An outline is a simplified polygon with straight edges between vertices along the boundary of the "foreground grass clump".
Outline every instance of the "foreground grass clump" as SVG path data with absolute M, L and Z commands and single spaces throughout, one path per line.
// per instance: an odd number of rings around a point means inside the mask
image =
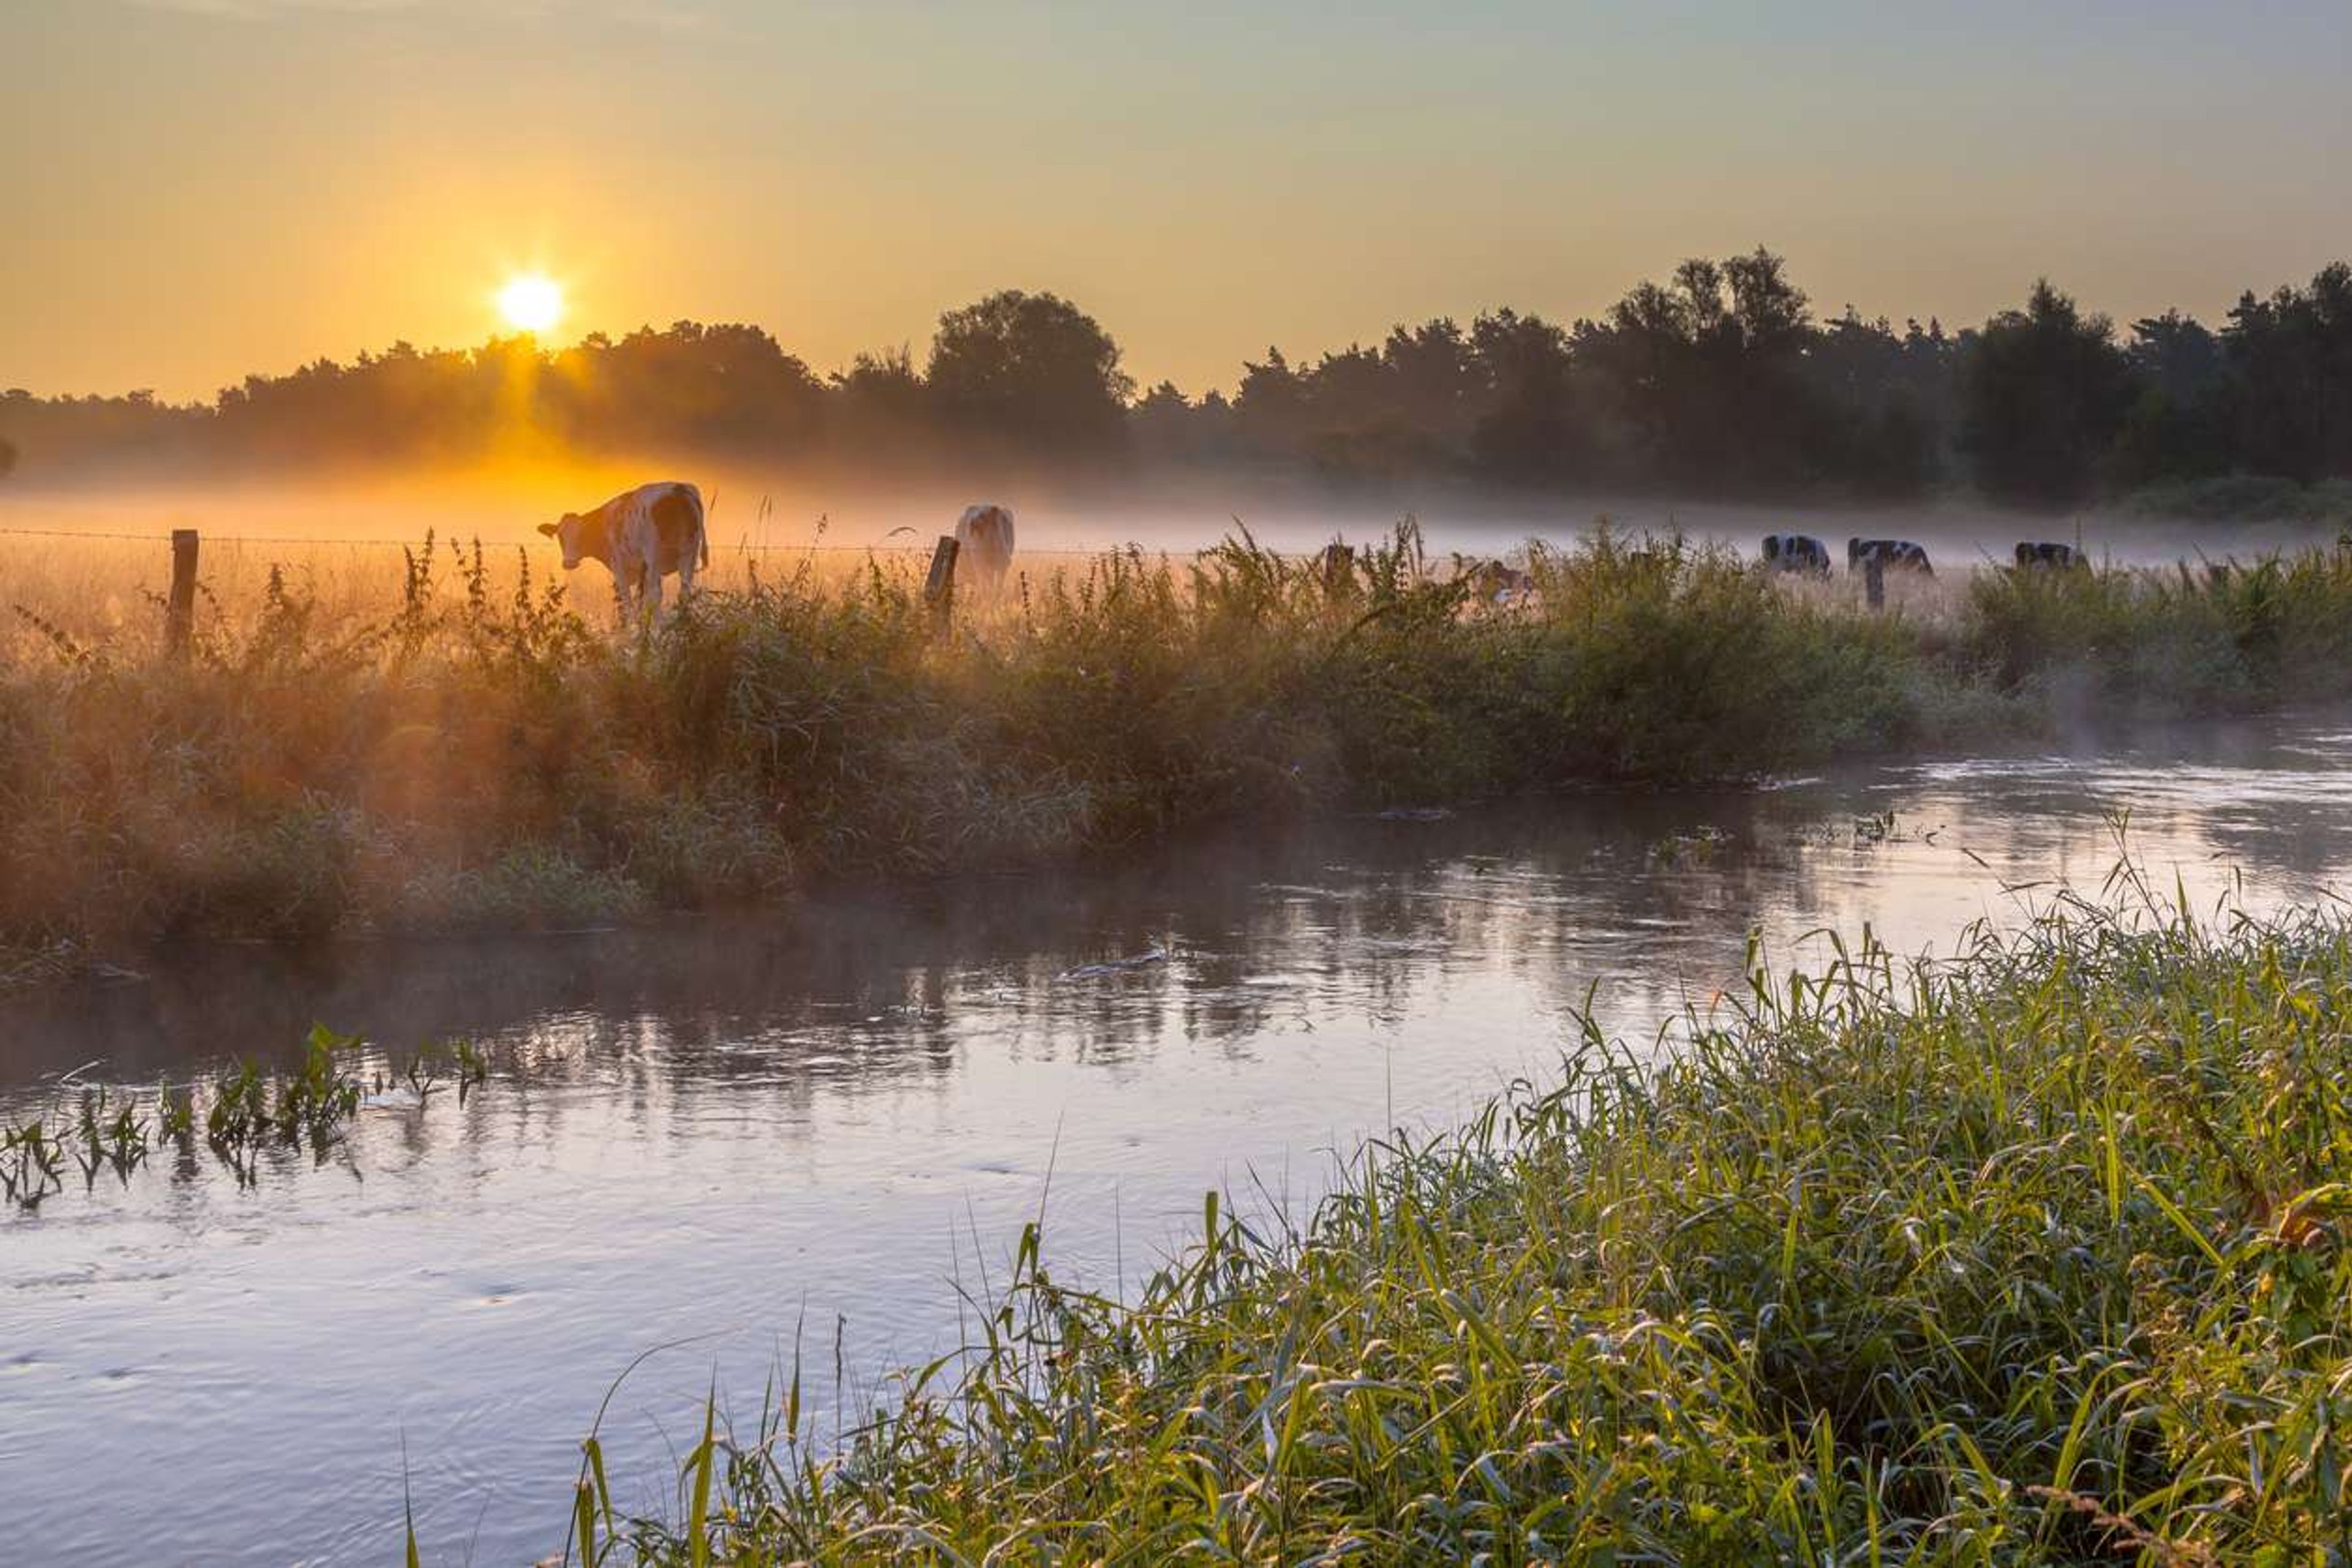
M 746 559 L 658 629 L 616 632 L 572 604 L 569 584 L 447 543 L 414 552 L 377 600 L 335 599 L 278 570 L 239 612 L 207 609 L 185 665 L 157 657 L 150 616 L 111 624 L 21 604 L 0 630 L 0 983 L 35 980 L 179 933 L 299 937 L 361 928 L 575 925 L 646 910 L 766 899 L 827 874 L 921 871 L 1066 857 L 1132 842 L 1213 816 L 1416 804 L 1596 782 L 1673 783 L 1745 776 L 1852 755 L 2021 738 L 2082 718 L 2168 717 L 2352 695 L 2352 545 L 2203 573 L 1978 574 L 1964 585 L 1903 584 L 1890 614 L 1865 612 L 1854 586 L 1773 580 L 1722 549 L 1600 530 L 1572 549 L 1531 548 L 1532 594 L 1498 607 L 1424 552 L 1410 525 L 1338 569 L 1264 551 L 1244 533 L 1182 563 L 1118 552 L 965 603 L 943 629 L 906 565 L 764 574 Z
M 572 1529 L 572 1549 L 591 1561 L 1320 1561 L 2322 1563 L 2352 1558 L 2352 932 L 2315 920 L 2212 940 L 2185 919 L 2130 923 L 2079 907 L 1931 972 L 1864 952 L 1816 980 L 1767 978 L 1666 1063 L 1643 1072 L 1588 1039 L 1556 1088 L 1514 1091 L 1451 1138 L 1368 1149 L 1301 1234 L 1256 1231 L 1209 1203 L 1202 1241 L 1126 1306 L 1055 1282 L 1032 1232 L 980 1346 L 908 1379 L 902 1397 L 835 1445 L 813 1445 L 793 1392 L 749 1435 L 707 1421 L 668 1519 L 619 1518 L 593 1439 Z

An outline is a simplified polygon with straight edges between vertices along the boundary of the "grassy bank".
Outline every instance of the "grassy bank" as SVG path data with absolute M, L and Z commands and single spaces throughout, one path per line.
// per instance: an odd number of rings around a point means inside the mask
M 150 613 L 94 624 L 85 603 L 18 603 L 0 640 L 0 938 L 14 974 L 35 977 L 181 932 L 297 936 L 357 928 L 551 925 L 773 896 L 824 874 L 919 871 L 1102 851 L 1212 816 L 1438 801 L 1596 781 L 1671 782 L 1754 773 L 1844 756 L 2027 737 L 2085 717 L 2170 717 L 2352 692 L 2352 548 L 2207 574 L 2112 572 L 2023 578 L 1992 571 L 1919 587 L 1883 616 L 1863 612 L 1851 587 L 1772 582 L 1714 549 L 1601 534 L 1570 552 L 1534 553 L 1535 603 L 1495 613 L 1422 558 L 1410 530 L 1337 578 L 1235 540 L 1185 563 L 1117 554 L 1042 577 L 936 635 L 910 566 L 735 572 L 657 634 L 616 637 L 601 604 L 585 616 L 535 557 L 428 547 L 392 574 L 369 609 L 274 573 L 233 611 L 205 610 L 194 660 L 177 667 L 155 657 Z
M 1367 1149 L 1301 1234 L 1255 1233 L 1210 1202 L 1200 1243 L 1126 1306 L 1056 1284 L 1033 1232 L 970 1360 L 919 1373 L 843 1445 L 812 1445 L 793 1378 L 754 1432 L 705 1425 L 663 1518 L 621 1514 L 594 1443 L 583 1466 L 571 1547 L 585 1562 L 1316 1562 L 2343 1563 L 2352 1552 L 2352 936 L 2316 920 L 2210 939 L 2187 921 L 2074 910 L 1927 973 L 1864 952 L 1814 981 L 1756 979 L 1672 1063 L 1642 1073 L 1588 1041 L 1554 1088 L 1514 1091 L 1446 1140 Z

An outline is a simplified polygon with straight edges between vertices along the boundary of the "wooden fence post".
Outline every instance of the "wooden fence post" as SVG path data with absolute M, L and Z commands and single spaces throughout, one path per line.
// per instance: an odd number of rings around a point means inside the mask
M 177 529 L 171 535 L 173 556 L 173 576 L 165 610 L 164 646 L 168 657 L 184 659 L 190 641 L 198 569 L 199 534 L 195 529 Z
M 1866 560 L 1864 566 L 1865 591 L 1868 607 L 1874 610 L 1883 609 L 1885 601 L 1884 565 L 1875 554 Z
M 940 536 L 930 563 L 923 596 L 936 631 L 943 631 L 948 625 L 952 606 L 955 568 L 961 545 L 953 536 Z

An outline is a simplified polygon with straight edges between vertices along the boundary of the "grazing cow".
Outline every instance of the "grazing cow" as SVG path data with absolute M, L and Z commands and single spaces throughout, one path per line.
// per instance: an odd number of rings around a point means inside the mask
M 958 558 L 959 568 L 968 568 L 977 586 L 991 591 L 999 586 L 1009 568 L 1014 550 L 1014 522 L 1012 511 L 1000 504 L 974 504 L 964 509 L 953 532 L 959 546 Z
M 2089 563 L 2084 554 L 2074 546 L 2055 542 L 2019 542 L 2014 548 L 2015 563 L 2018 570 L 2045 570 L 2059 571 L 2087 567 Z
M 662 577 L 674 572 L 678 577 L 681 601 L 690 592 L 697 569 L 709 563 L 703 501 L 694 484 L 666 481 L 644 485 L 614 497 L 588 513 L 567 513 L 556 523 L 541 525 L 539 531 L 559 542 L 566 571 L 577 569 L 585 559 L 600 561 L 613 573 L 617 595 L 625 615 L 640 601 L 648 612 L 657 614 L 662 606 Z
M 1473 596 L 1481 602 L 1503 607 L 1525 600 L 1532 595 L 1535 584 L 1531 574 L 1496 559 L 1469 562 L 1457 555 L 1455 561 L 1458 580 L 1467 584 Z
M 1802 534 L 1767 534 L 1762 541 L 1762 558 L 1767 568 L 1775 572 L 1828 575 L 1832 568 L 1827 546 L 1819 539 Z
M 1927 552 L 1917 543 L 1906 541 L 1850 538 L 1848 547 L 1849 571 L 1860 574 L 1874 560 L 1884 571 L 1907 571 L 1928 576 L 1934 574 Z

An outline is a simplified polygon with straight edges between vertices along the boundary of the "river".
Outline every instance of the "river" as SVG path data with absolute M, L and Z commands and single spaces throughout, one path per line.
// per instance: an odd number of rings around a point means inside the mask
M 2257 908 L 2331 897 L 2352 865 L 2352 731 L 2308 722 L 2213 727 L 2100 752 L 1848 769 L 1754 789 L 1665 795 L 1579 794 L 1435 814 L 1223 830 L 1104 867 L 826 892 L 787 912 L 613 931 L 281 949 L 216 944 L 158 956 L 141 977 L 0 999 L 0 1110 L 21 1121 L 92 1081 L 148 1086 L 250 1053 L 289 1064 L 314 1019 L 380 1042 L 370 1073 L 425 1038 L 468 1037 L 492 1064 L 478 1090 L 364 1110 L 326 1161 L 286 1151 L 245 1187 L 205 1151 L 66 1187 L 0 1219 L 0 1531 L 19 1560 L 379 1563 L 398 1552 L 406 1495 L 429 1561 L 515 1563 L 561 1550 L 580 1438 L 631 1358 L 671 1341 L 620 1384 L 604 1429 L 623 1501 L 675 1510 L 674 1466 L 710 1386 L 747 1423 L 772 1368 L 801 1356 L 809 1404 L 827 1428 L 878 1397 L 888 1372 L 956 1343 L 961 1291 L 982 1295 L 1040 1208 L 1056 1278 L 1131 1281 L 1197 1231 L 1204 1188 L 1303 1217 L 1341 1152 L 1391 1125 L 1442 1129 L 1516 1076 L 1547 1074 L 1588 997 L 1602 1026 L 1637 1052 L 1661 1049 L 1660 1028 L 1739 982 L 1751 928 L 1778 968 L 1823 963 L 1827 931 L 1945 952 L 1973 921 L 2014 923 L 2065 885 L 2096 897 L 2124 843 L 2163 888 Z

